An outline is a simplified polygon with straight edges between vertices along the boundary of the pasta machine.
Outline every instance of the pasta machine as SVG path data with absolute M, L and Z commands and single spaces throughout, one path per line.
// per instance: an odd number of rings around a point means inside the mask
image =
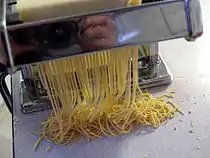
M 14 157 L 18 158 L 27 157 L 35 158 L 40 154 L 31 155 L 30 151 L 35 141 L 33 138 L 25 138 L 26 134 L 38 129 L 38 122 L 49 114 L 49 110 L 51 106 L 45 90 L 40 81 L 36 73 L 32 72 L 30 67 L 35 63 L 61 59 L 76 56 L 133 45 L 139 45 L 139 80 L 142 88 L 148 88 L 172 83 L 172 76 L 167 66 L 159 53 L 158 42 L 180 38 L 184 38 L 188 41 L 193 41 L 202 35 L 203 29 L 201 9 L 199 0 L 144 0 L 142 5 L 101 10 L 96 12 L 88 12 L 71 15 L 59 16 L 36 20 L 26 21 L 21 19 L 19 13 L 15 7 L 18 2 L 14 0 L 0 0 L 0 28 L 1 36 L 0 47 L 1 57 L 7 59 L 0 64 L 1 71 L 0 78 L 1 83 L 0 90 L 4 100 L 13 117 L 13 137 Z M 101 34 L 106 34 L 107 42 L 104 38 L 100 44 L 91 43 L 91 38 L 85 35 L 85 29 L 82 22 L 88 18 L 100 18 L 106 15 L 111 22 Z M 11 93 L 6 84 L 5 77 L 11 75 Z M 49 157 L 46 153 L 42 153 L 42 156 Z M 66 149 L 62 152 L 69 152 Z M 24 157 L 21 151 L 24 151 Z

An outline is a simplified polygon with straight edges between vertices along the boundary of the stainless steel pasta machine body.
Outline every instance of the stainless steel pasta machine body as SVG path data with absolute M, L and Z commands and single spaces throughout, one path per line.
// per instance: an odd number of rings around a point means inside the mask
M 16 132 L 13 132 L 14 152 L 14 157 L 19 158 L 24 156 L 19 151 L 25 150 L 31 158 L 35 158 L 37 154 L 30 155 L 30 148 L 35 140 L 25 138 L 26 133 L 30 131 L 27 127 L 33 128 L 32 125 L 37 128 L 42 115 L 47 113 L 48 109 L 51 107 L 45 91 L 38 78 L 35 78 L 30 68 L 35 63 L 66 58 L 113 49 L 120 47 L 135 45 L 139 45 L 139 80 L 142 88 L 148 88 L 171 83 L 172 77 L 167 66 L 161 57 L 158 46 L 158 42 L 168 40 L 179 38 L 184 38 L 188 41 L 193 41 L 202 35 L 203 29 L 201 10 L 199 0 L 155 0 L 151 2 L 146 0 L 141 6 L 111 9 L 98 12 L 81 14 L 27 22 L 20 21 L 18 12 L 14 11 L 15 1 L 0 0 L 0 31 L 1 35 L 0 42 L 0 50 L 6 57 L 6 63 L 1 63 L 0 68 L 1 72 L 0 77 L 1 84 L 0 91 L 7 105 L 13 116 L 13 126 Z M 83 21 L 88 18 L 93 18 L 107 15 L 111 21 L 111 27 L 106 27 L 109 33 L 107 38 L 110 39 L 108 43 L 105 42 L 101 45 L 95 45 L 88 40 L 84 33 Z M 12 91 L 10 92 L 5 82 L 5 78 L 9 73 L 12 77 Z M 25 120 L 30 120 L 33 118 L 37 119 L 32 123 Z M 29 113 L 34 113 L 32 118 Z M 68 152 L 66 149 L 64 152 Z

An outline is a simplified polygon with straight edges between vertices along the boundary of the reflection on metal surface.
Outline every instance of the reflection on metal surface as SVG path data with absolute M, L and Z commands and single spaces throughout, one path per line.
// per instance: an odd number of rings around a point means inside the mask
M 148 43 L 175 38 L 184 37 L 189 35 L 188 29 L 188 25 L 185 18 L 185 9 L 184 1 L 176 1 L 162 2 L 135 7 L 128 8 L 105 12 L 94 15 L 84 16 L 73 18 L 67 18 L 41 21 L 36 23 L 30 23 L 15 25 L 8 27 L 15 65 L 19 65 L 50 60 L 65 57 L 79 55 L 86 53 L 105 50 L 127 45 L 135 45 Z
M 202 35 L 203 33 L 203 27 L 202 14 L 200 2 L 199 0 L 190 0 L 189 3 L 191 9 L 190 14 L 191 22 L 192 32 L 192 36 L 191 34 L 192 38 L 194 38 L 192 37 L 196 38 Z
M 66 17 L 60 17 L 52 19 L 48 19 L 19 24 L 14 23 L 6 26 L 6 0 L 2 0 L 0 16 L 1 30 L 5 50 L 6 50 L 10 62 L 10 66 L 15 66 L 37 62 L 52 60 L 59 58 L 78 55 L 111 49 L 128 45 L 139 45 L 146 44 L 177 38 L 186 37 L 187 40 L 191 41 L 202 35 L 203 31 L 203 27 L 201 13 L 200 4 L 198 0 L 169 0 L 151 3 L 140 6 L 116 9 L 81 15 Z

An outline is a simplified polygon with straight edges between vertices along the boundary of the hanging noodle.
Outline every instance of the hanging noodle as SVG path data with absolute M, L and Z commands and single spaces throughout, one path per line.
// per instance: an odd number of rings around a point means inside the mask
M 69 145 L 83 137 L 84 137 L 90 140 L 107 136 L 116 136 L 131 132 L 135 125 L 149 125 L 157 128 L 163 122 L 174 117 L 178 109 L 172 101 L 168 102 L 164 100 L 168 97 L 165 95 L 155 98 L 149 93 L 142 92 L 139 87 L 138 78 L 138 46 L 117 49 L 109 52 L 104 52 L 66 59 L 37 64 L 35 67 L 51 101 L 52 107 L 52 112 L 47 121 L 42 122 L 43 131 L 41 133 L 41 138 L 43 138 L 58 145 Z M 137 2 L 132 1 L 131 5 L 137 5 Z

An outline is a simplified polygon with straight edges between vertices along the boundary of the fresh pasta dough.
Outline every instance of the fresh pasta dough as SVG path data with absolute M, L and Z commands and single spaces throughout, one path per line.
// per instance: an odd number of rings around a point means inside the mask
M 41 20 L 51 18 L 66 16 L 69 16 L 79 14 L 89 13 L 94 11 L 98 11 L 108 9 L 116 8 L 125 6 L 125 5 L 127 1 L 125 0 L 37 0 L 29 2 L 29 0 L 18 0 L 17 3 L 16 8 L 18 12 L 20 15 L 20 19 L 26 22 L 26 21 L 30 21 Z
M 78 57 L 43 63 L 35 65 L 43 84 L 46 89 L 52 105 L 53 111 L 47 120 L 42 123 L 43 131 L 41 134 L 41 138 L 43 137 L 49 141 L 59 145 L 68 145 L 78 140 L 82 137 L 85 137 L 90 140 L 107 136 L 116 136 L 131 132 L 135 125 L 149 125 L 154 127 L 158 127 L 162 123 L 167 120 L 174 117 L 178 109 L 172 101 L 165 101 L 168 95 L 165 95 L 155 98 L 149 93 L 143 93 L 138 86 L 138 47 L 128 47 L 121 49 L 117 49 L 110 52 L 104 52 Z
M 40 135 L 40 139 L 45 139 L 58 145 L 69 145 L 83 137 L 91 140 L 108 136 L 116 136 L 131 132 L 136 125 L 147 125 L 157 128 L 164 122 L 174 117 L 177 111 L 181 112 L 175 104 L 171 100 L 167 100 L 168 95 L 164 95 L 154 98 L 150 93 L 140 91 L 138 79 L 138 46 L 134 46 L 116 49 L 111 51 L 97 53 L 76 57 L 36 64 L 36 66 L 31 68 L 37 70 L 42 83 L 46 90 L 52 105 L 52 112 L 48 119 L 42 122 L 42 131 Z M 137 4 L 133 0 L 132 3 Z

